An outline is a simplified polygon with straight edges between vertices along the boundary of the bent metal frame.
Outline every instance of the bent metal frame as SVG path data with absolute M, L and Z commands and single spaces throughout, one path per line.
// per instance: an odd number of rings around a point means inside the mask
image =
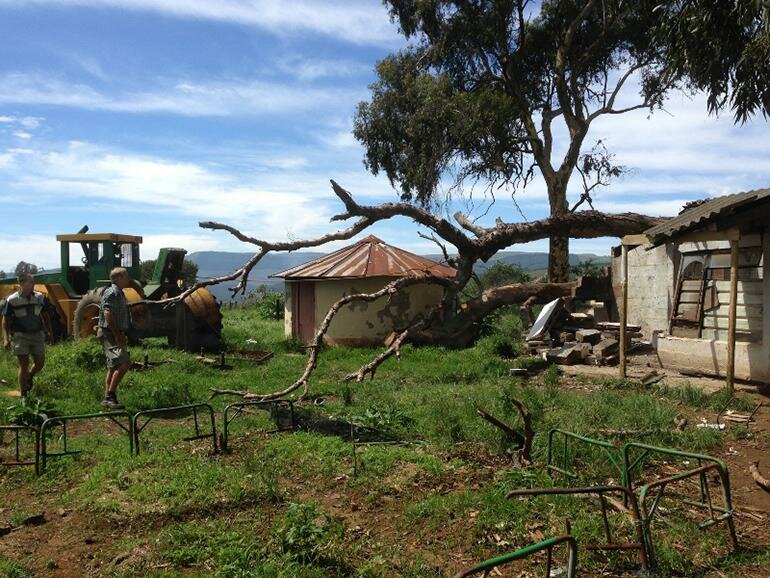
M 564 430 L 554 429 L 549 432 L 546 467 L 549 472 L 563 475 L 574 479 L 579 477 L 570 460 L 569 442 L 600 448 L 620 474 L 623 486 L 627 489 L 623 502 L 626 507 L 636 502 L 644 534 L 643 541 L 650 567 L 654 566 L 654 551 L 651 527 L 660 502 L 667 490 L 676 483 L 697 478 L 699 486 L 699 500 L 692 500 L 669 491 L 667 495 L 679 497 L 683 503 L 708 511 L 709 517 L 698 525 L 703 529 L 721 522 L 726 523 L 733 549 L 738 549 L 738 544 L 734 521 L 734 509 L 732 503 L 728 468 L 724 461 L 708 455 L 632 442 L 620 447 L 604 440 L 598 440 Z M 681 458 L 695 462 L 696 467 L 679 472 L 669 477 L 638 485 L 634 488 L 635 472 L 642 467 L 646 458 L 655 454 Z M 714 505 L 707 477 L 708 472 L 715 473 L 721 483 L 722 506 Z M 531 495 L 547 494 L 566 488 L 548 488 L 529 491 Z M 557 435 L 563 437 L 562 450 L 558 457 L 555 449 Z

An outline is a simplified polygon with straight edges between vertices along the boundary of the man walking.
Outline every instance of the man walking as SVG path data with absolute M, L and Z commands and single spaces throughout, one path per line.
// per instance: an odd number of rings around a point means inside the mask
M 48 299 L 41 293 L 34 290 L 34 279 L 31 274 L 23 273 L 18 276 L 19 290 L 8 297 L 0 313 L 3 317 L 4 345 L 5 349 L 12 349 L 18 360 L 19 365 L 18 380 L 21 394 L 24 398 L 33 387 L 33 379 L 43 368 L 45 361 L 45 350 L 46 336 L 51 340 L 52 334 L 50 317 L 53 307 Z M 30 371 L 30 355 L 35 363 Z
M 116 394 L 118 386 L 131 365 L 130 356 L 127 346 L 127 338 L 126 334 L 130 327 L 130 320 L 127 301 L 122 290 L 130 285 L 130 278 L 125 268 L 120 267 L 112 270 L 110 274 L 111 286 L 106 289 L 102 296 L 98 322 L 97 336 L 102 342 L 106 358 L 107 368 L 107 373 L 105 381 L 105 395 L 101 405 L 110 409 L 123 409 L 123 405 L 119 403 Z

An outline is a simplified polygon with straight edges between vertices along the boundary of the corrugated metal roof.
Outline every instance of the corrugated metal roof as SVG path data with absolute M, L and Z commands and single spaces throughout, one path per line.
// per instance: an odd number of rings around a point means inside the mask
M 354 244 L 327 255 L 287 270 L 271 275 L 271 277 L 281 277 L 287 279 L 330 279 L 380 277 L 401 277 L 418 274 L 428 274 L 438 277 L 453 278 L 457 270 L 387 244 L 375 236 L 369 236 Z
M 659 244 L 671 238 L 709 224 L 718 218 L 733 214 L 739 209 L 745 209 L 752 205 L 762 201 L 770 200 L 770 188 L 766 188 L 728 195 L 715 198 L 689 210 L 674 218 L 649 229 L 644 233 L 653 244 Z

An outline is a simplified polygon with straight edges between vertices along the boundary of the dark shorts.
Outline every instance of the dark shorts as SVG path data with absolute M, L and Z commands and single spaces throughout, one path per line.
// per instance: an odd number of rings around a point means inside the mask
M 45 351 L 46 335 L 44 331 L 29 333 L 14 332 L 12 339 L 13 353 L 18 356 L 28 356 L 26 355 L 40 356 L 44 355 Z
M 130 354 L 127 348 L 119 346 L 111 333 L 99 331 L 98 336 L 102 343 L 106 359 L 107 368 L 112 368 L 117 367 L 126 363 L 130 363 Z

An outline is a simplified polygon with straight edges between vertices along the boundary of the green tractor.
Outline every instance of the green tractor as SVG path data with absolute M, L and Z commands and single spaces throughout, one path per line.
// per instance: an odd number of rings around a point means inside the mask
M 102 292 L 110 285 L 109 272 L 115 267 L 125 267 L 134 282 L 124 292 L 127 298 L 133 326 L 132 338 L 166 337 L 170 345 L 190 351 L 218 351 L 221 344 L 222 318 L 218 302 L 206 288 L 199 288 L 180 303 L 172 305 L 157 302 L 180 295 L 184 289 L 182 266 L 186 253 L 185 249 L 165 248 L 160 250 L 151 279 L 144 287 L 139 283 L 140 275 L 139 247 L 143 237 L 108 233 L 102 234 L 89 234 L 86 226 L 76 234 L 57 235 L 61 250 L 61 270 L 41 272 L 35 276 L 35 289 L 47 295 L 57 312 L 57 319 L 53 319 L 54 337 L 59 339 L 71 335 L 77 340 L 95 335 Z M 18 289 L 15 278 L 0 280 L 0 301 Z

